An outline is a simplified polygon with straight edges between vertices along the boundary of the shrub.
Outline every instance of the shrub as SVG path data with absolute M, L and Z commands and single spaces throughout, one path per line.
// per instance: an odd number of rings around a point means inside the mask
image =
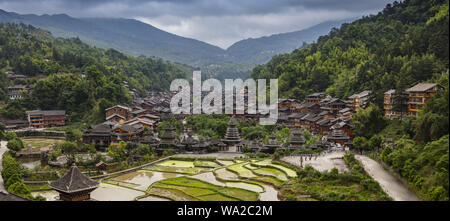
M 14 132 L 7 132 L 5 135 L 6 140 L 8 141 L 18 138 L 17 134 Z
M 9 178 L 5 183 L 6 188 L 7 188 L 13 184 L 17 182 L 22 182 L 21 178 L 19 173 L 14 173 L 14 174 L 9 177 Z
M 8 141 L 7 148 L 13 151 L 17 152 L 23 149 L 24 147 L 23 143 L 22 142 L 19 138 L 15 138 L 13 139 Z
M 207 148 L 207 152 L 211 153 L 212 152 L 218 152 L 219 150 L 220 149 L 216 146 L 208 146 Z
M 30 191 L 26 185 L 23 182 L 19 181 L 21 182 L 17 182 L 9 186 L 7 190 L 10 192 L 26 198 L 32 199 L 32 196 Z

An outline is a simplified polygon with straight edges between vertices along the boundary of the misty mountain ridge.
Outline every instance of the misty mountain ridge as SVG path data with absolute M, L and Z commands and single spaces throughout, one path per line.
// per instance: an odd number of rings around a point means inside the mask
M 223 70 L 231 71 L 233 76 L 246 75 L 250 72 L 249 67 L 265 63 L 277 54 L 290 52 L 301 47 L 305 43 L 312 43 L 320 36 L 328 34 L 333 27 L 338 27 L 342 24 L 357 19 L 325 22 L 303 30 L 256 38 L 251 38 L 239 41 L 235 43 L 225 50 L 219 47 L 197 40 L 176 35 L 157 28 L 151 25 L 134 19 L 114 18 L 75 18 L 65 14 L 44 15 L 22 14 L 0 10 L 0 22 L 29 24 L 50 31 L 55 37 L 77 37 L 87 44 L 102 48 L 112 48 L 133 56 L 139 56 L 143 55 L 157 57 L 170 61 L 202 68 L 208 66 L 205 71 L 210 72 L 209 76 L 217 76 L 223 74 Z M 210 68 L 212 64 L 218 64 L 217 68 Z

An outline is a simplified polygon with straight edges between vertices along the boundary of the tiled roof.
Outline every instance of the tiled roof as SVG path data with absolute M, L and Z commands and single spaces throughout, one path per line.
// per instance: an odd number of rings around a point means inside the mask
M 36 115 L 54 116 L 55 115 L 64 115 L 66 114 L 65 110 L 42 110 L 44 111 L 40 110 L 34 110 L 32 111 L 28 111 L 26 112 L 27 114 Z
M 339 110 L 339 113 L 345 113 L 351 111 L 351 109 L 349 108 L 345 108 L 341 110 Z
M 115 105 L 115 106 L 105 109 L 105 111 L 118 107 L 124 109 L 129 110 L 127 111 L 131 111 L 131 108 L 120 105 Z
M 56 190 L 62 192 L 67 193 L 71 193 L 85 190 L 89 190 L 97 188 L 99 184 L 95 181 L 91 179 L 83 174 L 81 172 L 76 166 L 77 165 L 73 164 L 68 172 L 63 176 L 59 179 L 51 183 L 50 186 Z
M 383 94 L 386 94 L 384 95 L 394 94 L 395 93 L 395 89 L 391 89 L 389 90 Z
M 436 83 L 420 83 L 406 90 L 406 92 L 423 92 L 428 90 L 438 85 L 441 87 L 443 87 L 440 84 Z
M 109 116 L 105 119 L 108 120 L 116 116 L 121 118 L 125 120 L 126 118 L 123 116 L 119 114 L 114 114 Z

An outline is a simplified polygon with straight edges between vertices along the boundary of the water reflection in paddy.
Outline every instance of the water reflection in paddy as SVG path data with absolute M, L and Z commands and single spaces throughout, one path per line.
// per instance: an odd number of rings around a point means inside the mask
M 225 184 L 217 180 L 216 178 L 212 172 L 205 172 L 207 173 L 203 173 L 191 176 L 193 178 L 199 179 L 216 185 L 225 186 Z
M 137 170 L 139 171 L 132 172 L 107 180 L 113 183 L 117 181 L 120 186 L 102 183 L 98 189 L 91 194 L 92 199 L 101 200 L 117 201 L 122 200 L 132 200 L 139 196 L 143 195 L 142 191 L 146 191 L 152 184 L 161 180 L 188 175 L 173 173 L 162 172 L 143 170 Z M 235 187 L 260 193 L 260 200 L 265 201 L 277 201 L 278 199 L 277 195 L 278 193 L 274 188 L 268 185 L 263 185 L 264 188 L 258 185 L 242 182 L 222 182 L 216 179 L 216 177 L 213 172 L 206 172 L 190 176 L 190 177 L 205 181 L 212 184 L 223 186 Z M 229 171 L 225 168 L 222 168 L 215 171 L 217 176 L 225 180 L 231 180 L 240 181 L 239 177 L 234 173 Z M 141 201 L 165 201 L 166 199 L 153 196 L 149 196 L 138 200 Z M 124 186 L 128 187 L 130 188 L 125 188 Z
M 238 180 L 238 176 L 234 173 L 229 171 L 225 168 L 220 168 L 222 169 L 219 169 L 215 171 L 218 177 L 222 179 L 229 180 Z
M 213 184 L 221 186 L 235 187 L 252 191 L 257 192 L 262 192 L 265 190 L 264 189 L 257 185 L 247 183 L 243 182 L 228 182 L 224 183 L 216 179 L 216 178 L 212 172 L 208 172 L 206 173 L 198 174 L 190 177 L 194 178 L 199 179 Z
M 116 177 L 110 180 L 135 184 L 139 186 L 133 187 L 133 188 L 144 191 L 153 183 L 164 179 L 177 177 L 182 175 L 173 173 L 155 172 L 139 170 L 134 172 L 129 173 Z
M 143 195 L 143 192 L 126 188 L 121 187 L 114 185 L 104 183 L 100 183 L 99 187 L 91 193 L 91 198 L 100 201 L 130 201 L 134 200 L 137 196 Z
M 47 201 L 55 201 L 59 199 L 59 195 L 57 191 L 51 190 L 45 191 L 39 191 L 33 192 L 31 193 L 33 197 L 41 196 L 45 198 L 46 198 Z

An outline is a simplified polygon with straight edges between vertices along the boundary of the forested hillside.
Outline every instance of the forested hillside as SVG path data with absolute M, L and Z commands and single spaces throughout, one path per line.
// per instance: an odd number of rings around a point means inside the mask
M 371 157 L 383 162 L 407 181 L 411 189 L 423 200 L 449 200 L 449 72 L 449 2 L 442 0 L 421 1 L 417 0 L 408 0 L 387 5 L 384 10 L 376 15 L 362 18 L 350 24 L 343 25 L 340 29 L 333 29 L 328 35 L 320 37 L 318 42 L 289 54 L 283 54 L 275 57 L 267 64 L 256 67 L 251 74 L 255 78 L 278 78 L 280 92 L 283 97 L 303 99 L 307 95 L 314 92 L 325 91 L 334 96 L 344 98 L 364 90 L 372 90 L 372 103 L 368 108 L 361 110 L 353 116 L 352 122 L 356 136 L 353 141 L 353 149 L 372 151 Z M 439 93 L 427 102 L 424 108 L 419 112 L 418 116 L 404 117 L 400 120 L 389 120 L 384 117 L 383 108 L 383 93 L 391 89 L 402 91 L 420 82 L 436 82 L 445 87 L 445 93 Z M 381 149 L 374 148 L 390 138 L 394 145 Z
M 177 78 L 183 78 L 187 75 L 183 69 L 189 70 L 189 67 L 173 64 L 160 59 L 128 56 L 112 49 L 106 50 L 88 46 L 76 38 L 65 39 L 52 37 L 49 32 L 26 25 L 6 24 L 0 24 L 0 64 L 1 90 L 2 100 L 6 101 L 6 86 L 15 84 L 32 85 L 33 89 L 20 101 L 9 101 L 1 113 L 3 117 L 14 119 L 23 115 L 24 109 L 65 109 L 76 120 L 85 119 L 89 117 L 95 119 L 91 112 L 93 108 L 101 109 L 109 105 L 120 103 L 124 104 L 132 102 L 129 90 L 124 87 L 123 81 L 127 81 L 130 88 L 136 89 L 139 93 L 143 93 L 147 90 L 168 90 L 171 80 Z M 17 74 L 25 75 L 29 79 L 8 83 L 5 71 L 13 71 Z
M 391 88 L 407 87 L 420 82 L 439 78 L 442 73 L 448 70 L 449 46 L 449 30 L 448 1 L 442 0 L 423 1 L 417 0 L 407 0 L 400 3 L 395 2 L 386 6 L 384 10 L 376 15 L 365 17 L 349 24 L 345 24 L 339 29 L 333 29 L 328 35 L 320 37 L 317 42 L 303 49 L 297 50 L 290 54 L 283 54 L 275 57 L 267 64 L 256 67 L 251 74 L 253 78 L 278 78 L 281 96 L 301 99 L 312 92 L 325 91 L 331 95 L 343 98 L 364 90 L 372 90 L 375 101 L 378 105 L 382 104 L 383 93 Z

